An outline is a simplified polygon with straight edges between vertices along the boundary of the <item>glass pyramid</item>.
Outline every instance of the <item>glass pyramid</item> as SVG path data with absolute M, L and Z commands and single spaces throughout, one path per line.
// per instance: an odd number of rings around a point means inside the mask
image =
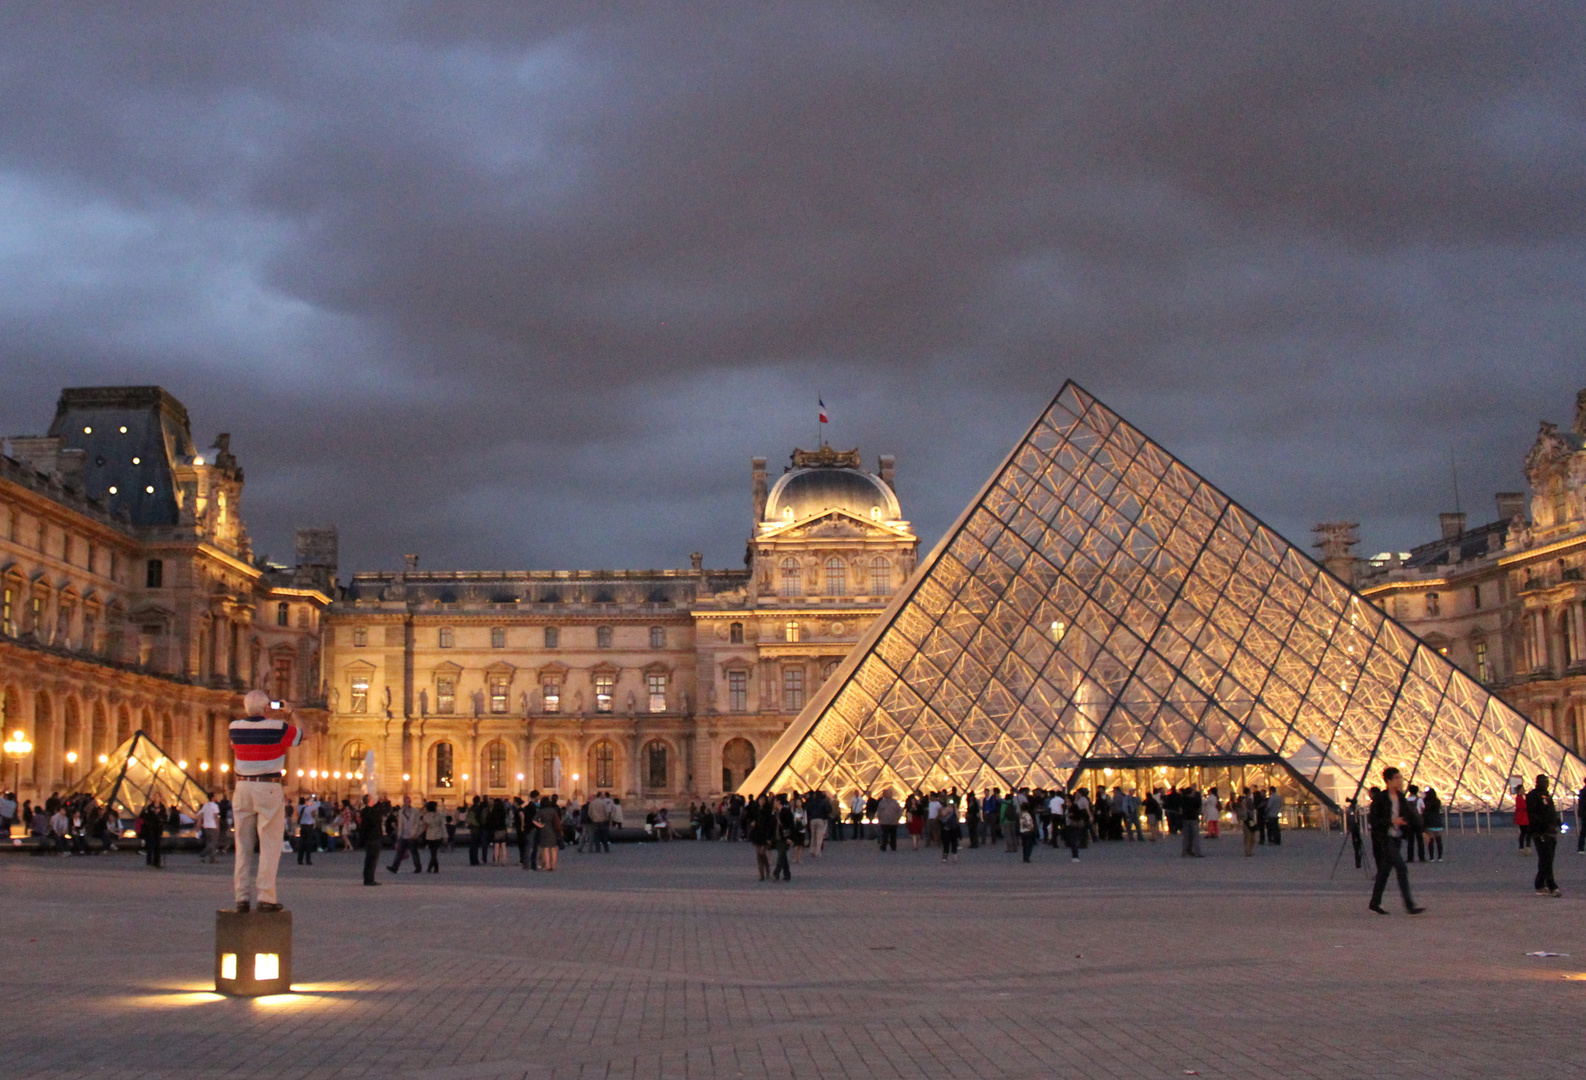
M 1379 782 L 1382 767 L 1396 764 L 1416 783 L 1435 786 L 1449 807 L 1497 808 L 1510 777 L 1551 776 L 1564 793 L 1580 789 L 1586 764 L 1074 383 L 1068 383 L 841 666 L 744 782 L 743 793 L 822 787 L 837 792 L 1068 785 L 1080 768 L 1279 763 L 1330 807 Z
M 124 743 L 109 754 L 106 762 L 97 766 L 81 783 L 80 789 L 89 793 L 103 805 L 111 807 L 122 820 L 134 819 L 157 792 L 166 806 L 176 805 L 188 818 L 193 818 L 206 800 L 205 790 L 158 747 L 142 730 L 138 730 Z

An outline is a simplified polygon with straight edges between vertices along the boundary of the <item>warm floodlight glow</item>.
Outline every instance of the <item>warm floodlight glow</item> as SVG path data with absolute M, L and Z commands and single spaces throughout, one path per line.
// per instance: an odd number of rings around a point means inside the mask
M 402 773 L 402 781 L 406 782 L 410 781 L 410 774 L 406 773 Z
M 201 455 L 197 455 L 194 459 L 194 465 L 204 465 L 204 460 Z
M 79 754 L 74 750 L 72 750 L 67 752 L 65 756 L 68 763 L 73 764 L 77 762 Z
M 461 779 L 466 783 L 470 778 L 468 773 L 463 773 Z
M 233 953 L 223 953 L 221 961 L 221 978 L 228 980 L 235 980 L 237 977 L 237 954 Z
M 205 761 L 200 763 L 199 767 L 200 771 L 205 772 L 209 770 L 210 767 L 209 762 Z
M 97 760 L 99 764 L 106 764 L 109 760 L 108 754 L 101 753 L 98 756 Z
M 133 464 L 136 466 L 141 464 L 141 458 L 136 456 L 131 459 Z
M 572 774 L 572 781 L 576 782 L 580 779 L 580 775 L 576 772 Z
M 219 770 L 223 773 L 228 773 L 230 768 L 229 763 L 222 763 Z
M 123 434 L 127 433 L 128 429 L 125 425 L 119 426 L 119 432 Z
M 340 770 L 335 770 L 333 773 L 333 778 L 337 779 L 341 779 L 342 775 Z
M 178 763 L 178 768 L 184 771 L 188 768 L 188 762 L 185 760 L 180 760 Z
M 521 783 L 525 778 L 524 773 L 518 773 L 516 778 Z
M 308 774 L 311 779 L 318 778 L 318 771 L 314 769 L 310 769 Z
M 1059 778 L 1084 769 L 1228 764 L 1282 747 L 1286 755 L 1271 762 L 1316 794 L 1360 790 L 1398 760 L 1414 762 L 1413 782 L 1449 793 L 1451 809 L 1507 806 L 1506 775 L 1547 774 L 1563 792 L 1586 784 L 1586 762 L 1412 635 L 1084 390 L 1068 382 L 918 570 L 873 639 L 818 694 L 742 785 L 745 792 L 827 789 L 849 796 L 884 775 L 912 790 L 1016 785 L 1025 776 Z M 965 701 L 994 701 L 985 718 L 964 724 Z
M 108 494 L 114 495 L 118 493 L 118 488 L 114 485 L 108 486 Z
M 296 770 L 296 776 L 300 778 L 304 776 L 304 770 L 300 768 L 300 769 Z
M 149 494 L 154 494 L 154 487 L 151 485 L 147 485 L 145 488 L 145 492 Z
M 92 434 L 93 430 L 91 426 L 86 426 L 82 429 L 84 434 Z
M 275 953 L 257 953 L 254 957 L 254 980 L 258 982 L 264 982 L 279 979 L 279 955 Z

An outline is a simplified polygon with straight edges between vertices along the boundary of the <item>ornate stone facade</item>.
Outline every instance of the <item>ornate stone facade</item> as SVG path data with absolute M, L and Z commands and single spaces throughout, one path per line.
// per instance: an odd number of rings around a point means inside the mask
M 1545 421 L 1523 465 L 1531 493 L 1499 493 L 1497 520 L 1469 529 L 1464 514 L 1441 514 L 1443 536 L 1400 557 L 1362 565 L 1361 591 L 1477 679 L 1498 692 L 1540 726 L 1577 752 L 1586 749 L 1586 546 L 1586 392 L 1577 395 L 1574 423 L 1568 431 Z
M 796 451 L 783 475 L 770 483 L 764 458 L 752 461 L 753 529 L 743 570 L 707 570 L 697 554 L 689 569 L 648 571 L 420 571 L 415 560 L 401 573 L 356 573 L 328 615 L 325 643 L 333 772 L 356 772 L 372 752 L 379 789 L 455 801 L 471 794 L 513 795 L 537 789 L 574 797 L 604 788 L 641 807 L 673 805 L 730 791 L 740 783 L 912 570 L 918 545 L 894 494 L 892 458 L 883 457 L 878 474 L 862 470 L 858 451 Z
M 0 708 L 5 732 L 22 730 L 35 747 L 19 773 L 24 798 L 67 788 L 140 727 L 201 781 L 219 777 L 230 755 L 225 726 L 239 705 L 239 692 L 258 685 L 295 704 L 313 755 L 326 729 L 319 673 L 319 624 L 335 586 L 335 530 L 300 530 L 298 566 L 287 567 L 255 559 L 240 511 L 244 475 L 223 433 L 207 451 L 196 448 L 185 407 L 159 387 L 65 389 L 47 435 L 8 438 L 0 462 Z M 8 761 L 4 784 L 9 787 L 17 773 Z

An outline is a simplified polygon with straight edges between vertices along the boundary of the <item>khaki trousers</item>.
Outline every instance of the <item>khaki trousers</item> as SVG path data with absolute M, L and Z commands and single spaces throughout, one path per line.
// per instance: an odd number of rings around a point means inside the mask
M 238 902 L 277 903 L 276 881 L 286 822 L 283 791 L 280 782 L 247 781 L 239 778 L 232 800 L 235 834 L 234 893 Z M 259 852 L 254 851 L 256 839 Z

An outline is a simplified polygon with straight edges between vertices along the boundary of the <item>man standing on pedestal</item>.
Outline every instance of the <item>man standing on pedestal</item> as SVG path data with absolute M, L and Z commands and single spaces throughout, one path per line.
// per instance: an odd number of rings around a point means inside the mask
M 276 880 L 286 824 L 286 810 L 281 784 L 285 771 L 287 750 L 301 743 L 303 733 L 285 718 L 265 716 L 271 701 L 264 691 L 252 690 L 244 697 L 246 716 L 230 723 L 230 738 L 235 759 L 236 789 L 233 798 L 236 852 L 235 856 L 234 889 L 239 913 L 254 910 L 266 912 L 283 910 L 276 896 Z

